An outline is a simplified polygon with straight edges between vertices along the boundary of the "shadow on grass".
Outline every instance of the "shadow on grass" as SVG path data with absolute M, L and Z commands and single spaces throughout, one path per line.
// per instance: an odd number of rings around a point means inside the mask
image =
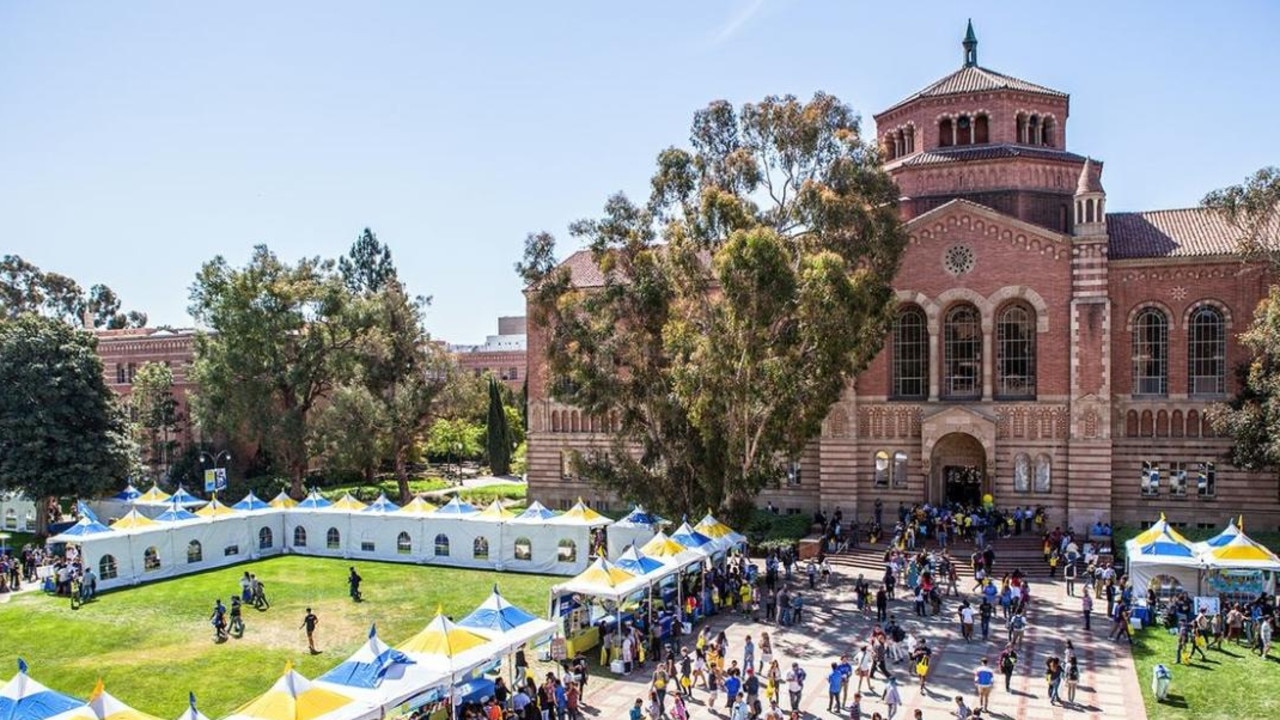
M 1157 704 L 1164 705 L 1179 709 L 1189 709 L 1189 705 L 1184 696 L 1177 694 L 1171 693 L 1162 701 L 1157 700 Z

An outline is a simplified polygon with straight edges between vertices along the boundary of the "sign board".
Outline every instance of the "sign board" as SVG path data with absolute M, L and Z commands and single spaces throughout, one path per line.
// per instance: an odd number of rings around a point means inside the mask
M 1198 614 L 1202 608 L 1211 616 L 1218 614 L 1220 609 L 1219 601 L 1219 597 L 1201 596 L 1197 596 L 1193 598 L 1194 611 Z
M 568 654 L 566 640 L 562 637 L 558 637 L 551 640 L 550 653 L 552 660 L 557 661 L 562 661 L 568 658 Z
M 227 472 L 226 468 L 205 469 L 204 480 L 204 488 L 206 493 L 211 493 L 217 491 L 224 490 L 227 485 Z

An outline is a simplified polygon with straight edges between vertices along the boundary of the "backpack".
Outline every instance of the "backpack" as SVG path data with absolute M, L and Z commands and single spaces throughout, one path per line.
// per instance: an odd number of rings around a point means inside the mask
M 1012 655 L 1007 653 L 1001 655 L 1000 665 L 1003 672 L 1012 672 L 1016 663 Z
M 892 639 L 896 642 L 903 642 L 906 638 L 906 634 L 904 629 L 900 626 L 894 625 L 892 632 Z

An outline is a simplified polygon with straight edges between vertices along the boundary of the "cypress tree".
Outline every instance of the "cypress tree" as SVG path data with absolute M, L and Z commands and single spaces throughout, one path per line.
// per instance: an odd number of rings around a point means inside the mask
M 490 470 L 493 475 L 506 475 L 510 473 L 511 459 L 511 451 L 510 434 L 502 401 L 501 389 L 497 380 L 491 377 L 489 381 L 489 404 L 487 417 L 486 450 L 489 460 Z

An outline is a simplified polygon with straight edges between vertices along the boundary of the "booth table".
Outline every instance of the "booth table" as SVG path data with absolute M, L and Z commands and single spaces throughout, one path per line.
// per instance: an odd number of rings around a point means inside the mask
M 575 657 L 579 654 L 596 647 L 600 642 L 600 632 L 598 627 L 595 626 L 583 627 L 577 634 L 566 638 L 566 651 L 569 658 Z

